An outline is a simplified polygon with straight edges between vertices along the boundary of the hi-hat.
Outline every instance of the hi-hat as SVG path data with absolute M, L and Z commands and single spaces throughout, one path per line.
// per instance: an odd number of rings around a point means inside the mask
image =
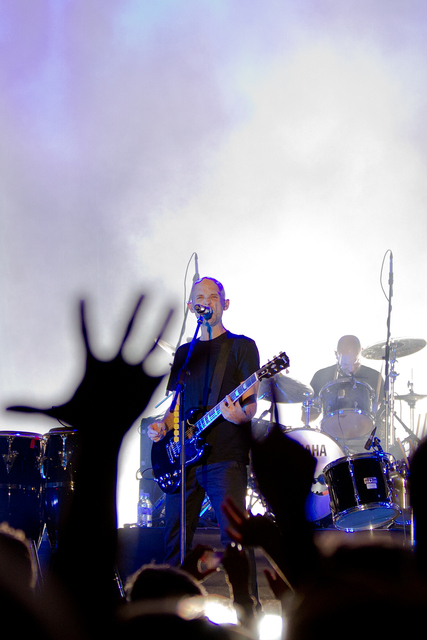
M 263 379 L 260 384 L 258 394 L 258 399 L 266 400 L 270 402 L 285 403 L 297 403 L 305 401 L 308 398 L 313 396 L 313 390 L 311 386 L 302 383 L 285 375 L 279 373 L 269 379 Z
M 405 395 L 396 395 L 393 397 L 397 400 L 402 400 L 408 403 L 409 404 L 415 404 L 417 401 L 427 397 L 427 395 L 425 395 L 417 394 L 412 392 Z
M 425 347 L 427 343 L 425 339 L 401 338 L 397 338 L 390 341 L 390 356 L 403 357 L 417 352 Z M 377 360 L 381 360 L 385 358 L 385 354 L 386 342 L 379 342 L 362 350 L 361 354 L 364 358 Z

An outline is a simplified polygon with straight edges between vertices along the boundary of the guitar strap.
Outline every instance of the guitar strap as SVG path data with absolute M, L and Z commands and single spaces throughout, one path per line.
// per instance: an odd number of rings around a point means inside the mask
M 218 403 L 220 399 L 219 397 L 224 376 L 226 367 L 232 347 L 234 342 L 234 338 L 228 337 L 222 344 L 216 365 L 215 366 L 212 378 L 212 387 L 209 396 L 209 406 L 213 407 Z

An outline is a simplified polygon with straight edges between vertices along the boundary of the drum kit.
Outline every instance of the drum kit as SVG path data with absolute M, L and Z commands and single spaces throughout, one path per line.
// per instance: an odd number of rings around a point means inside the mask
M 278 423 L 276 403 L 302 403 L 306 422 L 302 428 L 281 427 L 284 433 L 310 451 L 317 461 L 311 491 L 306 502 L 306 519 L 313 523 L 325 522 L 331 517 L 334 528 L 345 531 L 359 531 L 399 525 L 412 525 L 408 493 L 409 461 L 399 439 L 402 460 L 396 457 L 394 417 L 398 420 L 408 434 L 411 445 L 420 441 L 414 433 L 413 413 L 416 402 L 427 396 L 414 393 L 412 384 L 408 395 L 394 395 L 395 363 L 398 358 L 413 354 L 426 346 L 426 340 L 402 338 L 390 341 L 390 390 L 388 404 L 388 420 L 384 452 L 379 438 L 375 437 L 375 391 L 367 384 L 352 377 L 343 377 L 325 384 L 315 399 L 312 387 L 282 374 L 276 374 L 272 379 L 260 382 L 258 399 L 270 402 L 270 422 L 261 419 L 254 422 L 253 431 L 255 438 L 266 437 L 273 420 L 273 410 Z M 393 400 L 401 400 L 409 405 L 411 412 L 410 429 L 406 426 L 394 411 Z M 367 359 L 380 360 L 384 359 L 386 343 L 379 342 L 363 350 L 361 355 Z M 311 406 L 322 416 L 319 427 L 310 427 L 309 420 Z M 352 453 L 346 444 L 359 441 L 365 443 L 364 453 Z
M 53 554 L 57 549 L 61 519 L 68 508 L 74 488 L 76 455 L 78 450 L 77 432 L 73 429 L 62 427 L 52 429 L 45 435 L 31 432 L 15 431 L 0 431 L 0 522 L 7 522 L 13 528 L 22 530 L 35 547 L 39 547 L 45 528 Z

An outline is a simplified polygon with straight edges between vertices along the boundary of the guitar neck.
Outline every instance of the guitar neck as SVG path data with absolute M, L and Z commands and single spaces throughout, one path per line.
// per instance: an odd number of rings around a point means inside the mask
M 221 415 L 220 407 L 222 400 L 194 424 L 194 436 L 199 435 L 208 427 Z M 258 372 L 254 372 L 249 378 L 230 393 L 230 397 L 233 403 L 240 399 L 246 391 L 254 385 L 258 380 Z

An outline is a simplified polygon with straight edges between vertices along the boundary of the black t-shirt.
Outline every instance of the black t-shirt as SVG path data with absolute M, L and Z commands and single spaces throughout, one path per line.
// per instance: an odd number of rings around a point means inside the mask
M 186 377 L 184 396 L 184 409 L 186 414 L 191 409 L 198 408 L 202 412 L 196 418 L 200 417 L 233 391 L 237 387 L 259 369 L 259 356 L 257 347 L 254 341 L 246 336 L 233 334 L 227 331 L 214 339 L 206 341 L 197 340 L 188 367 L 189 373 Z M 204 431 L 203 436 L 209 446 L 201 461 L 208 464 L 230 460 L 235 460 L 247 464 L 250 445 L 250 422 L 240 425 L 235 425 L 225 420 L 220 416 Z M 222 344 L 229 339 L 233 341 L 218 398 L 212 398 L 213 374 L 221 349 Z M 175 389 L 177 378 L 187 356 L 190 344 L 185 344 L 178 349 L 173 364 L 167 387 L 170 392 Z

